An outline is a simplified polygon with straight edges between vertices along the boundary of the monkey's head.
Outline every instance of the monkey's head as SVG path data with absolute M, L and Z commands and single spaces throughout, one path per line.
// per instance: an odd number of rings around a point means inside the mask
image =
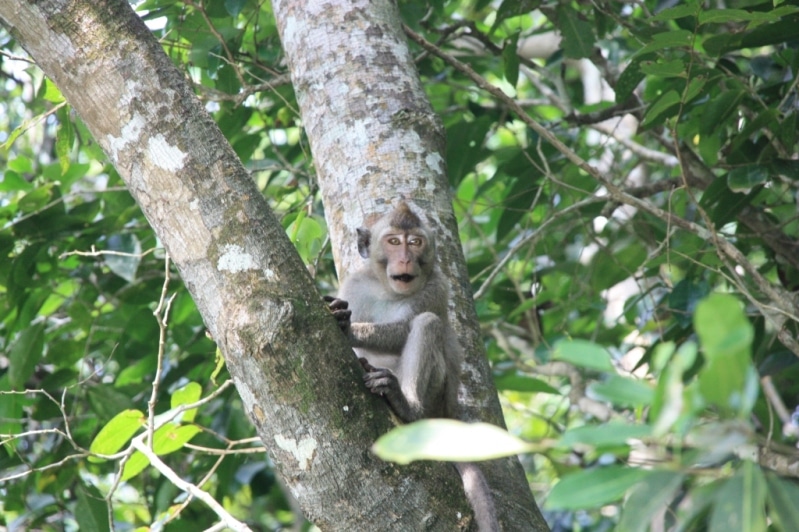
M 432 233 L 406 203 L 402 202 L 397 208 L 377 221 L 370 229 L 358 228 L 358 247 L 360 255 L 369 260 L 374 273 L 389 290 L 399 296 L 409 296 L 419 291 L 427 282 L 434 267 L 435 253 L 435 241 Z

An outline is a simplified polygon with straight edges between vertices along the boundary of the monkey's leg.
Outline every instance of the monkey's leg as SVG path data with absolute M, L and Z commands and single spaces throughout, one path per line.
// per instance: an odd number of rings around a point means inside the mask
M 401 355 L 397 371 L 401 390 L 411 409 L 420 417 L 435 417 L 443 415 L 445 407 L 445 388 L 447 380 L 445 358 L 445 330 L 440 318 L 435 313 L 425 312 L 415 317 L 412 321 L 410 331 Z

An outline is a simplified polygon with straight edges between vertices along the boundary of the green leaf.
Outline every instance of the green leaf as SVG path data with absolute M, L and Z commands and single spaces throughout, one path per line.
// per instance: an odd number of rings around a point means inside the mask
M 514 180 L 512 186 L 507 192 L 503 206 L 505 207 L 500 216 L 497 226 L 497 238 L 502 239 L 512 232 L 514 227 L 529 211 L 531 205 L 539 192 L 540 188 L 537 177 L 528 172 L 526 175 Z M 505 177 L 499 171 L 494 179 Z
M 12 170 L 5 170 L 0 177 L 0 191 L 29 191 L 34 187 L 29 183 L 16 172 Z
M 701 8 L 698 2 L 694 1 L 690 1 L 690 2 L 665 9 L 650 19 L 653 21 L 661 21 L 672 20 L 697 15 Z
M 27 213 L 31 213 L 39 210 L 52 201 L 57 194 L 56 186 L 52 183 L 48 183 L 26 194 L 19 200 L 18 205 L 21 211 Z
M 144 470 L 149 464 L 149 459 L 139 451 L 135 451 L 124 465 L 121 477 L 122 482 L 132 479 Z
M 536 446 L 523 441 L 497 426 L 486 423 L 469 423 L 448 419 L 426 419 L 395 428 L 377 440 L 372 449 L 377 456 L 384 460 L 404 464 L 419 460 L 430 460 L 464 462 L 485 460 L 514 455 L 535 450 Z
M 26 328 L 21 331 L 9 349 L 8 358 L 9 365 L 8 370 L 9 383 L 12 389 L 17 390 L 23 389 L 27 380 L 32 376 L 36 366 L 42 357 L 44 348 L 44 334 L 45 326 L 44 322 L 39 322 Z
M 716 493 L 715 503 L 710 519 L 709 532 L 728 532 L 732 530 L 740 530 L 748 532 L 763 532 L 767 529 L 765 511 L 766 489 L 765 479 L 759 467 L 749 461 L 744 461 L 738 472 L 723 485 Z
M 193 425 L 178 425 L 174 423 L 168 423 L 155 431 L 154 438 L 153 449 L 157 455 L 167 455 L 180 449 L 198 433 L 200 432 L 200 427 Z
M 141 245 L 135 234 L 131 233 L 123 233 L 112 235 L 108 238 L 107 245 L 107 250 L 123 254 L 108 254 L 104 255 L 105 261 L 111 271 L 120 277 L 131 283 L 135 282 L 136 273 L 141 262 Z
M 641 406 L 650 404 L 654 395 L 654 389 L 646 383 L 638 380 L 613 374 L 610 378 L 603 382 L 598 382 L 593 384 L 589 387 L 590 391 L 597 395 L 602 399 L 621 406 Z
M 651 427 L 647 425 L 635 425 L 616 422 L 612 422 L 602 425 L 589 425 L 567 430 L 556 443 L 558 448 L 571 449 L 579 445 L 590 446 L 596 448 L 627 445 L 630 439 L 640 439 L 651 435 Z
M 502 52 L 504 75 L 509 84 L 515 87 L 518 83 L 520 59 L 517 52 L 518 42 L 520 33 L 517 32 L 513 37 L 506 42 Z
M 145 425 L 146 417 L 141 411 L 132 409 L 120 412 L 103 427 L 91 443 L 90 452 L 103 455 L 110 455 L 117 452 Z M 102 460 L 95 459 L 97 462 Z
M 634 487 L 629 497 L 625 502 L 620 521 L 616 530 L 620 532 L 636 532 L 648 529 L 655 514 L 668 506 L 675 496 L 677 491 L 681 486 L 685 477 L 682 473 L 667 471 L 649 471 L 646 477 Z
M 747 192 L 756 186 L 764 184 L 769 179 L 769 173 L 766 167 L 761 164 L 754 164 L 733 168 L 727 175 L 727 183 L 729 188 L 734 192 Z
M 320 223 L 316 221 L 313 217 L 306 215 L 304 210 L 301 210 L 298 216 L 286 230 L 303 260 L 306 264 L 312 262 L 318 252 L 321 248 L 323 239 L 326 234 Z
M 57 111 L 58 126 L 56 133 L 56 142 L 55 147 L 62 175 L 66 173 L 69 168 L 71 162 L 70 157 L 75 138 L 72 121 L 69 116 L 69 107 L 63 106 Z
M 644 470 L 615 465 L 580 471 L 568 475 L 558 482 L 551 491 L 544 505 L 545 509 L 585 509 L 596 508 L 617 501 L 623 497 L 626 492 L 649 473 Z
M 682 99 L 684 103 L 690 102 L 700 95 L 702 90 L 707 83 L 708 79 L 704 76 L 698 76 L 691 79 L 686 90 L 684 91 Z
M 644 73 L 639 66 L 646 56 L 642 56 L 630 62 L 629 64 L 620 75 L 617 81 L 615 89 L 616 94 L 615 99 L 616 103 L 620 104 L 625 102 L 632 94 L 636 88 L 645 77 Z
M 500 390 L 537 393 L 539 392 L 560 395 L 559 391 L 542 380 L 514 373 L 509 373 L 494 378 L 495 385 Z
M 680 29 L 659 33 L 652 36 L 652 41 L 633 54 L 633 58 L 666 48 L 681 48 L 690 46 L 693 38 L 693 33 L 687 30 Z
M 248 0 L 224 0 L 224 5 L 227 12 L 229 14 L 233 17 L 237 17 L 247 3 Z
M 14 434 L 22 432 L 23 408 L 30 405 L 31 401 L 25 394 L 0 394 L 0 434 Z M 0 376 L 0 392 L 6 392 L 11 391 L 7 372 L 6 375 Z M 14 444 L 6 443 L 9 447 Z M 1 457 L 3 452 L 0 452 Z
M 77 501 L 74 514 L 75 519 L 81 532 L 105 532 L 110 531 L 108 504 L 96 488 L 83 484 L 79 484 L 76 489 Z
M 773 173 L 793 180 L 799 180 L 799 161 L 787 159 L 776 159 L 770 162 L 770 168 Z
M 742 90 L 728 90 L 723 92 L 706 104 L 703 112 L 699 130 L 701 135 L 714 135 L 723 122 L 737 110 L 740 102 L 744 95 Z
M 766 477 L 768 494 L 769 517 L 777 523 L 782 531 L 787 532 L 795 528 L 799 521 L 799 506 L 796 501 L 799 501 L 799 487 L 793 482 L 784 480 L 773 474 L 768 474 Z
M 59 89 L 57 87 L 49 78 L 45 78 L 42 89 L 43 89 L 41 96 L 44 100 L 54 104 L 58 104 L 64 102 L 65 100 Z
M 196 402 L 200 399 L 202 392 L 202 388 L 200 384 L 195 382 L 190 382 L 173 393 L 171 397 L 171 408 L 175 408 L 181 405 L 190 404 Z M 196 415 L 197 409 L 196 408 L 183 412 L 181 421 L 186 422 L 192 422 Z
M 727 294 L 712 294 L 698 304 L 694 317 L 694 324 L 706 361 L 699 374 L 699 385 L 702 395 L 710 402 L 724 408 L 736 410 L 742 415 L 748 413 L 741 410 L 746 390 L 747 374 L 751 366 L 751 346 L 754 336 L 754 329 L 746 317 L 740 304 L 736 298 Z
M 661 117 L 663 115 L 677 107 L 681 100 L 680 95 L 674 90 L 670 90 L 654 101 L 652 105 L 647 110 L 643 121 L 642 122 L 642 126 L 647 126 L 657 122 L 662 122 Z M 662 119 L 664 119 L 673 115 L 669 114 Z
M 561 32 L 562 38 L 562 47 L 567 58 L 577 59 L 592 56 L 595 39 L 593 29 L 590 23 L 580 18 L 579 12 L 562 3 L 557 9 L 557 25 Z
M 685 392 L 685 386 L 683 377 L 684 373 L 692 367 L 697 356 L 697 345 L 693 342 L 689 341 L 682 344 L 677 351 L 663 367 L 663 371 L 658 381 L 652 404 L 651 417 L 655 422 L 653 429 L 653 433 L 658 436 L 663 435 L 680 420 L 683 415 L 692 411 L 690 405 L 686 405 Z M 666 345 L 660 353 L 666 353 L 672 349 Z
M 750 21 L 759 21 L 768 22 L 778 20 L 778 17 L 768 12 L 751 12 L 739 9 L 732 9 L 727 8 L 723 9 L 711 9 L 700 11 L 698 19 L 700 25 L 715 23 L 741 22 Z
M 552 360 L 561 360 L 582 367 L 602 371 L 613 371 L 613 366 L 608 352 L 601 346 L 586 340 L 574 339 L 576 340 L 562 340 L 556 343 L 551 356 Z
M 678 59 L 657 62 L 651 61 L 642 61 L 640 64 L 640 68 L 642 72 L 648 75 L 652 75 L 664 77 L 684 76 L 686 73 L 686 68 L 684 62 Z
M 447 166 L 449 170 L 450 180 L 453 185 L 460 183 L 464 176 L 473 171 L 476 164 L 485 158 L 488 154 L 484 147 L 486 136 L 494 123 L 492 118 L 486 114 L 472 121 L 465 121 L 461 119 L 447 126 L 447 146 L 458 146 L 462 149 L 455 150 L 453 149 L 447 150 Z

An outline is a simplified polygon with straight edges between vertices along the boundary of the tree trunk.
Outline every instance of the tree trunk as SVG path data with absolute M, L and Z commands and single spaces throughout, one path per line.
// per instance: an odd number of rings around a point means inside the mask
M 445 159 L 446 137 L 442 124 L 433 111 L 422 86 L 404 35 L 396 3 L 390 0 L 340 0 L 321 3 L 298 0 L 273 0 L 273 5 L 304 124 L 313 154 L 338 271 L 341 279 L 362 264 L 355 243 L 355 229 L 373 217 L 385 212 L 401 198 L 417 206 L 436 230 L 441 268 L 451 280 L 450 317 L 467 353 L 463 375 L 465 381 L 460 394 L 467 419 L 481 419 L 505 427 L 503 417 L 486 358 L 453 212 Z M 487 462 L 483 467 L 493 491 L 501 520 L 507 530 L 547 530 L 532 496 L 523 470 L 517 458 Z
M 279 472 L 311 520 L 325 530 L 452 530 L 469 510 L 456 477 L 446 464 L 430 464 L 401 468 L 382 463 L 367 451 L 373 441 L 390 428 L 385 405 L 364 390 L 355 358 L 321 301 L 298 255 L 239 160 L 178 71 L 125 0 L 44 0 L 34 3 L 0 0 L 0 20 L 59 88 L 111 160 L 171 256 L 225 358 L 243 402 Z M 317 153 L 317 162 L 324 165 L 324 154 Z M 445 225 L 454 229 L 451 213 Z M 412 113 L 410 124 L 419 124 Z

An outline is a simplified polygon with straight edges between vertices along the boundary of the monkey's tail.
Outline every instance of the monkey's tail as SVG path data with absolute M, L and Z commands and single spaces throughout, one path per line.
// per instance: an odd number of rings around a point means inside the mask
M 474 512 L 476 521 L 480 532 L 499 532 L 500 529 L 492 496 L 487 482 L 482 472 L 475 463 L 461 463 L 459 462 L 454 464 L 462 479 L 465 492 Z

